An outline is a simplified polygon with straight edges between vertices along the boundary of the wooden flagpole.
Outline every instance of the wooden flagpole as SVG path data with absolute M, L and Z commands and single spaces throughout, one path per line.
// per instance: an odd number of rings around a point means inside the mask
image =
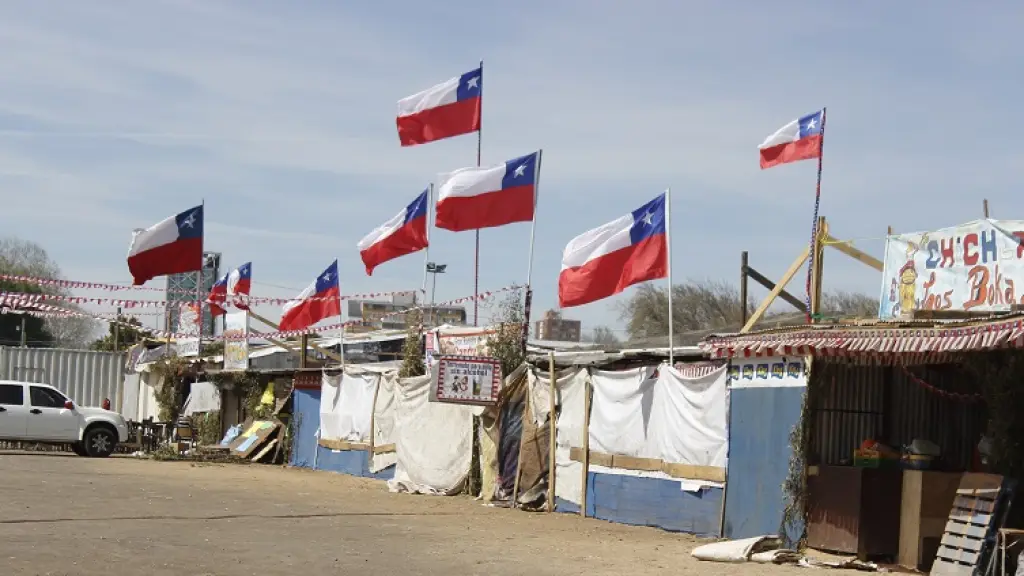
M 205 198 L 201 202 L 201 207 L 203 223 L 203 232 L 201 235 L 201 251 L 200 266 L 197 275 L 196 295 L 197 299 L 198 339 L 198 346 L 197 357 L 200 371 L 201 371 L 203 358 L 202 350 L 203 334 L 202 334 L 204 325 L 203 320 L 202 292 L 203 270 L 206 262 L 205 249 Z
M 671 189 L 667 188 L 665 192 L 665 201 L 666 251 L 668 274 L 668 318 L 669 356 L 669 365 L 674 367 L 674 333 L 673 294 L 672 264 L 671 249 Z
M 422 285 L 421 290 L 425 299 L 428 274 L 427 269 L 427 265 L 429 262 L 429 256 L 430 230 L 433 224 L 433 218 L 432 213 L 434 209 L 433 197 L 434 195 L 434 184 L 432 181 L 428 187 L 427 208 L 427 212 L 426 216 L 427 220 L 427 246 L 424 251 L 424 268 Z
M 812 296 L 814 279 L 813 275 L 819 263 L 817 254 L 818 242 L 818 229 L 823 159 L 823 152 L 826 122 L 827 107 L 823 107 L 821 113 L 821 123 L 817 172 L 816 187 L 816 193 L 812 226 L 806 289 L 807 296 L 806 303 L 806 319 L 808 324 L 813 323 L 812 310 Z

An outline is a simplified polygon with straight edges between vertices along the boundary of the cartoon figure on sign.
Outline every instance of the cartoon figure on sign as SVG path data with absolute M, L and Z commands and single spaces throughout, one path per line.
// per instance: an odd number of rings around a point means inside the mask
M 893 279 L 893 289 L 890 293 L 890 301 L 897 301 L 892 310 L 892 315 L 897 316 L 911 313 L 916 307 L 916 285 L 918 274 L 914 261 L 914 257 L 921 247 L 927 245 L 928 237 L 926 233 L 920 240 L 920 244 L 911 241 L 907 241 L 907 262 L 900 268 L 897 277 Z M 894 292 L 898 293 L 898 300 L 895 296 Z

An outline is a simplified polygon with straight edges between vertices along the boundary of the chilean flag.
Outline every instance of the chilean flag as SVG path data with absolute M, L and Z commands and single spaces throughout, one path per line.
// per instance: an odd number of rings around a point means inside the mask
M 144 230 L 135 230 L 127 260 L 128 266 L 133 277 L 133 285 L 141 285 L 154 277 L 201 270 L 203 263 L 203 212 L 204 206 L 200 205 L 168 218 Z
M 301 330 L 309 327 L 324 319 L 341 315 L 340 290 L 337 260 L 335 260 L 321 275 L 294 299 L 285 304 L 279 326 L 279 331 Z
M 375 267 L 385 262 L 423 249 L 428 247 L 427 228 L 427 208 L 429 201 L 429 189 L 425 191 L 399 213 L 364 237 L 357 245 L 368 275 L 371 275 Z
M 821 156 L 823 133 L 825 118 L 824 110 L 820 110 L 788 123 L 770 136 L 759 146 L 760 164 L 761 170 L 783 164 L 809 159 L 817 158 Z
M 482 67 L 481 67 L 398 101 L 397 127 L 401 145 L 408 146 L 426 143 L 480 130 L 482 101 Z
M 248 299 L 251 287 L 251 262 L 248 262 L 221 277 L 213 286 L 207 300 L 213 316 L 218 316 L 226 313 L 225 304 L 232 304 L 240 310 L 249 310 Z
M 226 314 L 225 305 L 227 293 L 228 274 L 225 274 L 214 283 L 208 296 L 206 301 L 209 306 L 212 317 L 215 317 Z
M 541 152 L 539 151 L 495 166 L 464 168 L 439 176 L 435 224 L 439 228 L 455 231 L 462 231 L 500 226 L 517 222 L 533 221 L 536 201 L 536 186 L 540 163 Z
M 665 195 L 663 194 L 633 212 L 585 233 L 571 240 L 564 250 L 558 288 L 560 307 L 566 307 L 582 305 L 620 293 L 628 286 L 644 281 L 666 277 L 668 268 L 666 228 Z

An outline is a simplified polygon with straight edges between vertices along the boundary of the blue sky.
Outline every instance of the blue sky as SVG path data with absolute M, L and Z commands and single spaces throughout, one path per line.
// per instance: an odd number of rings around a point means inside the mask
M 938 228 L 981 217 L 982 198 L 988 198 L 995 218 L 1017 219 L 1013 199 L 1023 169 L 1017 57 L 1024 48 L 1017 29 L 1024 11 L 1018 3 L 905 2 L 708 2 L 648 1 L 394 2 L 155 0 L 146 1 L 0 2 L 0 158 L 2 232 L 40 242 L 73 280 L 128 281 L 125 257 L 132 232 L 206 199 L 208 249 L 223 251 L 225 265 L 254 261 L 254 294 L 288 297 L 307 284 L 337 256 L 345 293 L 418 288 L 424 262 L 418 254 L 384 265 L 367 278 L 354 245 L 364 234 L 398 212 L 438 173 L 474 163 L 476 140 L 472 135 L 403 150 L 398 144 L 394 121 L 397 100 L 485 62 L 483 162 L 494 163 L 544 148 L 533 282 L 537 309 L 554 306 L 561 251 L 571 237 L 634 209 L 670 185 L 673 190 L 672 234 L 675 278 L 737 279 L 740 251 L 749 250 L 752 266 L 777 278 L 809 240 L 816 164 L 812 162 L 759 171 L 756 147 L 771 132 L 799 116 L 828 105 L 821 213 L 829 218 L 833 233 L 880 257 L 887 225 L 901 231 Z M 482 232 L 481 290 L 525 281 L 529 224 Z M 473 235 L 435 231 L 431 257 L 450 266 L 438 283 L 438 301 L 472 294 Z M 824 288 L 878 293 L 881 275 L 833 251 L 826 258 Z M 621 296 L 565 312 L 586 322 L 620 327 L 614 306 Z

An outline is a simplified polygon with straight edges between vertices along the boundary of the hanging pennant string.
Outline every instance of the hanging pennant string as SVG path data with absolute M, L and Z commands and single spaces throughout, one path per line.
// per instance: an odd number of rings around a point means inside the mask
M 0 306 L 0 314 L 22 314 L 44 318 L 57 318 L 76 317 L 87 318 L 146 332 L 156 339 L 180 339 L 195 338 L 195 334 L 176 333 L 160 330 L 148 329 L 108 315 L 94 314 L 82 311 L 75 311 L 44 304 L 31 304 L 29 308 L 19 308 L 15 305 L 7 304 Z M 305 334 L 318 334 L 364 324 L 361 319 L 333 324 L 309 328 L 301 330 L 283 331 L 226 337 L 222 336 L 204 337 L 204 342 L 231 340 L 262 339 L 283 339 L 301 336 Z M 397 316 L 401 316 L 414 311 L 422 311 L 426 309 L 450 306 L 470 302 L 482 302 L 502 293 L 522 289 L 520 285 L 512 285 L 497 290 L 482 292 L 474 296 L 467 296 L 422 307 L 418 306 L 386 313 L 381 316 L 382 319 Z M 174 305 L 194 305 L 194 303 L 182 302 L 175 302 Z M 129 316 L 122 314 L 122 319 Z
M 900 367 L 907 378 L 920 387 L 931 393 L 935 394 L 941 397 L 964 403 L 973 403 L 982 401 L 984 397 L 980 394 L 966 394 L 950 392 L 934 386 L 915 375 L 908 369 L 904 366 Z
M 161 308 L 180 305 L 183 301 L 177 300 L 144 300 L 97 297 L 70 296 L 66 295 L 10 292 L 0 292 L 0 305 L 29 305 L 51 301 L 82 305 L 86 304 L 107 305 L 130 309 L 137 308 Z M 315 297 L 304 298 L 303 301 L 337 301 L 354 299 L 358 300 L 390 297 L 413 294 L 416 290 L 401 290 L 403 291 L 376 292 L 335 296 Z M 293 298 L 277 298 L 240 295 L 236 297 L 240 303 L 251 305 L 263 305 L 282 306 L 290 302 L 299 300 Z M 224 306 L 223 302 L 213 302 L 219 306 Z

